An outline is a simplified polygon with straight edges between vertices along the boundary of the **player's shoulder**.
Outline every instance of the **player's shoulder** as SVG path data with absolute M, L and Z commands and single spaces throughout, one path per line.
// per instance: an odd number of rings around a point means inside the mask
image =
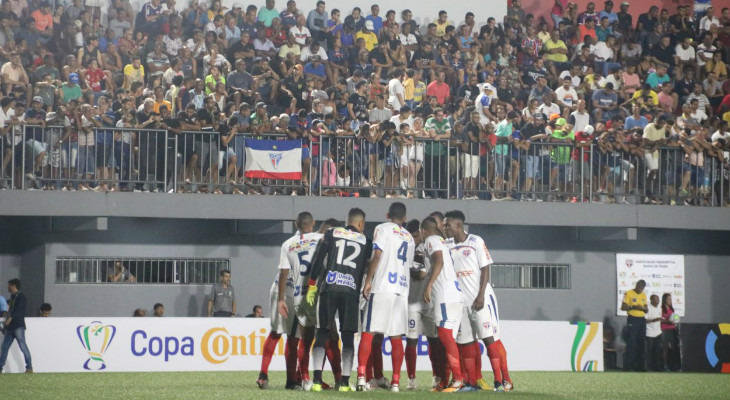
M 367 239 L 364 234 L 359 232 L 344 228 L 339 227 L 332 230 L 332 234 L 333 238 L 339 239 L 343 239 L 353 241 L 363 245 L 367 244 Z
M 479 245 L 483 245 L 485 243 L 483 239 L 479 236 L 474 234 L 469 234 L 466 239 L 465 243 L 471 246 Z
M 446 246 L 446 240 L 442 237 L 438 235 L 430 235 L 424 242 L 425 245 L 429 250 L 434 249 L 439 249 Z

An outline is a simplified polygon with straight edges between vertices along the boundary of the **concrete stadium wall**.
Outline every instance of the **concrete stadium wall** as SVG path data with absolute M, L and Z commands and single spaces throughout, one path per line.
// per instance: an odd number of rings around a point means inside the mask
M 52 302 L 55 316 L 129 316 L 136 307 L 151 309 L 155 302 L 164 303 L 168 316 L 200 316 L 205 314 L 209 285 L 95 284 L 55 284 L 55 257 L 62 256 L 138 257 L 221 257 L 230 259 L 233 283 L 237 290 L 238 313 L 245 316 L 254 304 L 261 304 L 269 316 L 268 293 L 275 274 L 279 245 L 289 234 L 234 235 L 231 221 L 112 218 L 107 231 L 67 232 L 44 234 L 46 245 L 22 255 L 21 278 L 25 283 L 33 308 L 43 301 Z M 730 311 L 723 296 L 730 284 L 730 256 L 726 247 L 726 235 L 717 232 L 652 229 L 639 229 L 637 241 L 619 240 L 580 241 L 576 239 L 575 229 L 570 227 L 532 227 L 472 225 L 469 230 L 484 237 L 495 260 L 501 262 L 567 263 L 572 265 L 572 284 L 569 290 L 511 289 L 497 289 L 503 318 L 519 320 L 607 320 L 619 327 L 623 322 L 615 317 L 615 252 L 686 254 L 687 322 L 713 322 L 730 320 Z M 40 287 L 31 289 L 35 281 Z

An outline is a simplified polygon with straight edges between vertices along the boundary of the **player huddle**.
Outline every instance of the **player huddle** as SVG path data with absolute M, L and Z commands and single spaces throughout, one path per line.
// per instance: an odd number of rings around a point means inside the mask
M 282 244 L 277 277 L 271 289 L 272 329 L 264 344 L 261 372 L 257 383 L 262 390 L 268 388 L 268 366 L 281 335 L 286 334 L 285 356 L 287 376 L 286 389 L 320 391 L 330 387 L 321 380 L 325 359 L 329 361 L 334 375 L 336 391 L 351 391 L 350 376 L 355 359 L 354 336 L 360 332 L 356 390 L 363 391 L 378 388 L 399 392 L 401 367 L 405 357 L 408 379 L 407 389 L 416 389 L 416 351 L 419 335 L 425 335 L 428 339 L 433 378 L 431 391 L 462 392 L 492 389 L 481 376 L 481 342 L 485 346 L 494 374 L 493 391 L 510 391 L 513 387 L 508 373 L 506 351 L 500 339 L 497 300 L 489 280 L 489 269 L 492 259 L 482 238 L 464 231 L 465 216 L 461 211 L 435 212 L 422 221 L 406 221 L 406 207 L 402 202 L 391 203 L 387 216 L 389 221 L 376 226 L 372 241 L 364 235 L 365 213 L 356 207 L 349 211 L 345 228 L 332 218 L 322 223 L 318 231 L 314 232 L 315 222 L 309 212 L 299 213 L 296 223 L 299 232 Z M 391 338 L 393 375 L 389 383 L 383 375 L 381 346 L 385 336 Z M 309 368 L 310 347 L 312 351 L 314 370 L 310 379 Z

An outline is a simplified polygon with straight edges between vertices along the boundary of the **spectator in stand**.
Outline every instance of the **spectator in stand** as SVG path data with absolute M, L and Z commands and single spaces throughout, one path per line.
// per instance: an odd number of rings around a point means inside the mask
M 245 318 L 264 318 L 263 313 L 263 309 L 261 305 L 255 305 L 252 310 L 252 313 L 245 316 Z
M 158 317 L 163 317 L 164 315 L 164 305 L 161 303 L 156 303 L 153 307 L 153 316 Z
M 52 308 L 51 304 L 47 303 L 42 303 L 39 309 L 38 314 L 39 317 L 51 317 L 52 312 Z
M 133 317 L 146 317 L 147 311 L 141 308 L 136 308 L 133 313 Z

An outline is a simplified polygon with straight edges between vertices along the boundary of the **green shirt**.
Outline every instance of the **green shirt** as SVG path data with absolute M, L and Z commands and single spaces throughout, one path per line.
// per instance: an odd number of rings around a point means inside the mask
M 61 90 L 63 94 L 63 99 L 64 103 L 68 103 L 70 100 L 79 99 L 82 97 L 82 91 L 79 85 L 75 84 L 72 88 L 68 83 L 62 85 Z
M 432 129 L 438 134 L 441 135 L 447 133 L 447 131 L 451 130 L 451 126 L 446 118 L 443 118 L 439 124 L 435 117 L 431 117 L 426 121 L 425 128 L 428 131 Z M 425 154 L 436 156 L 441 156 L 446 155 L 447 151 L 446 147 L 445 142 L 439 141 L 428 141 L 425 146 Z
M 508 122 L 507 119 L 503 119 L 496 127 L 495 134 L 498 137 L 496 138 L 503 137 L 507 138 L 512 136 L 513 131 L 512 126 L 512 122 Z M 509 144 L 497 144 L 494 149 L 495 154 L 500 155 L 505 155 L 509 154 Z
M 265 6 L 259 10 L 258 15 L 258 21 L 262 23 L 267 27 L 270 27 L 273 19 L 279 17 L 279 13 L 274 9 L 269 10 Z
M 553 147 L 551 151 L 551 159 L 555 162 L 559 164 L 568 164 L 570 161 L 572 147 L 568 146 L 562 146 L 558 145 Z M 565 133 L 561 130 L 554 130 L 551 136 L 553 138 L 562 140 L 566 139 L 575 140 L 575 136 L 573 131 Z

